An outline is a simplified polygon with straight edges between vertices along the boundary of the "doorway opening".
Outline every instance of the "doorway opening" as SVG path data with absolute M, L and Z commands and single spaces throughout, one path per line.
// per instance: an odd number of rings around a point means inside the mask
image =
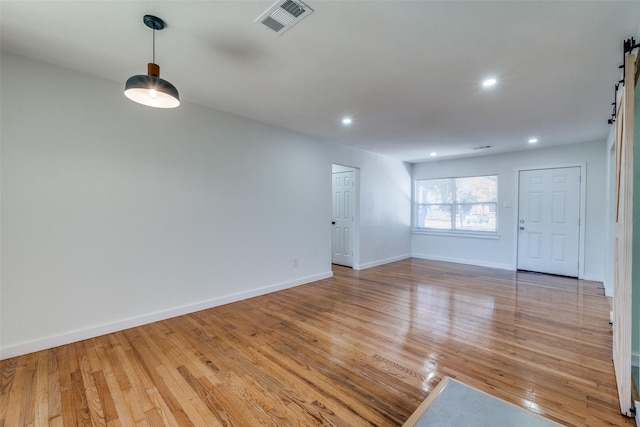
M 331 263 L 359 269 L 359 169 L 348 166 L 332 164 L 332 218 L 331 222 L 332 238 L 332 252 Z

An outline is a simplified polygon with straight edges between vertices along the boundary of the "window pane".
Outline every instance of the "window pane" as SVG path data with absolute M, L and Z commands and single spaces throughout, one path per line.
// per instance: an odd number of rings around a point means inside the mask
M 421 211 L 424 212 L 424 228 L 444 229 L 449 230 L 451 229 L 451 205 L 424 205 Z
M 436 179 L 432 180 L 420 180 L 416 182 L 416 203 L 422 203 L 435 204 L 452 203 L 453 196 L 452 191 L 451 179 Z
M 497 231 L 496 212 L 497 203 L 480 203 L 478 204 L 474 204 L 460 205 L 458 211 L 460 214 L 456 222 L 456 229 L 463 229 L 469 231 L 484 231 L 493 232 Z
M 456 178 L 456 199 L 457 203 L 488 202 L 497 202 L 497 176 L 481 176 L 477 177 Z

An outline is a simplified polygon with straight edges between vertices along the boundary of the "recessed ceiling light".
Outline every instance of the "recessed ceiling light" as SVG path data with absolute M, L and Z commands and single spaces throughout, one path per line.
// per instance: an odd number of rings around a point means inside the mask
M 533 144 L 537 143 L 538 142 L 538 138 L 532 137 L 534 138 L 530 138 L 528 141 L 528 143 Z
M 482 82 L 482 86 L 485 87 L 490 87 L 494 86 L 497 82 L 498 81 L 494 78 L 487 78 Z
M 436 152 L 432 152 L 431 151 L 430 156 L 433 157 L 437 156 L 437 153 Z
M 346 126 L 351 125 L 352 123 L 352 118 L 350 117 L 344 117 L 342 120 L 342 124 Z

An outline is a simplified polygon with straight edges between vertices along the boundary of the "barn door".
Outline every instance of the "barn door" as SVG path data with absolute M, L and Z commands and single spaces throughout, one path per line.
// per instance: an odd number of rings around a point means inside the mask
M 632 401 L 631 386 L 632 308 L 632 246 L 633 224 L 633 156 L 634 121 L 634 99 L 636 66 L 634 54 L 626 54 L 625 59 L 625 81 L 616 116 L 616 138 L 615 142 L 616 162 L 616 190 L 614 253 L 613 342 L 613 359 L 619 395 L 621 412 L 627 416 L 631 416 Z

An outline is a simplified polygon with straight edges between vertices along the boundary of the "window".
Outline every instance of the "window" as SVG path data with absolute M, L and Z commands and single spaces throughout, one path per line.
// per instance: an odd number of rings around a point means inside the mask
M 497 233 L 497 175 L 471 177 L 415 180 L 415 231 L 476 232 Z

